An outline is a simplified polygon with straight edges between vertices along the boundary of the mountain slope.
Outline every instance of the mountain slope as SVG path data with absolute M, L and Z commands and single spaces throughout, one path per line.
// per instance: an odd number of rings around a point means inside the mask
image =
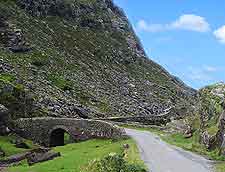
M 91 118 L 97 117 L 143 115 L 160 114 L 167 108 L 175 106 L 176 112 L 174 115 L 180 115 L 193 105 L 196 92 L 177 79 L 160 66 L 147 58 L 141 44 L 136 36 L 123 11 L 116 6 L 111 0 L 39 0 L 35 1 L 31 0 L 1 0 L 0 13 L 0 94 L 0 103 L 9 108 L 13 118 L 32 116 L 61 116 Z

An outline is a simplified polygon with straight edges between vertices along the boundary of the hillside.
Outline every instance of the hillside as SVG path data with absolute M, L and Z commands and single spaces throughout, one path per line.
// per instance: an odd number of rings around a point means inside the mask
M 124 12 L 119 8 L 110 0 L 38 0 L 34 1 L 30 0 L 0 0 L 0 103 L 6 106 L 10 111 L 13 118 L 32 116 L 48 116 L 86 118 L 116 116 L 133 116 L 142 115 L 159 114 L 169 107 L 175 107 L 176 110 L 174 115 L 183 115 L 194 103 L 196 91 L 186 85 L 178 79 L 170 74 L 159 65 L 152 61 L 147 57 Z

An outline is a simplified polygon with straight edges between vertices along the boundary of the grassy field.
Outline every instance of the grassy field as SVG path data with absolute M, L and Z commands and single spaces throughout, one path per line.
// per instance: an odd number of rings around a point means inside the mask
M 130 163 L 137 163 L 143 166 L 145 165 L 140 159 L 139 152 L 134 141 L 130 139 L 125 140 L 116 141 L 108 140 L 92 140 L 84 142 L 72 144 L 69 144 L 65 146 L 53 148 L 55 152 L 60 152 L 62 156 L 53 160 L 37 164 L 33 166 L 29 167 L 26 162 L 22 162 L 21 165 L 9 168 L 7 171 L 10 172 L 41 172 L 45 171 L 50 172 L 82 172 L 84 168 L 88 165 L 89 162 L 93 160 L 102 158 L 110 153 L 120 153 L 118 154 L 124 153 L 123 144 L 129 144 L 130 148 L 126 152 L 126 160 Z

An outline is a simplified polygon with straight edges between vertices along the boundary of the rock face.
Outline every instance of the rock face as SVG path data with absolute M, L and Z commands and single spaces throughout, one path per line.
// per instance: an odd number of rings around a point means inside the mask
M 60 0 L 16 0 L 12 2 L 1 2 L 0 13 L 2 16 L 0 22 L 0 31 L 4 41 L 0 42 L 0 52 L 1 56 L 0 63 L 0 102 L 8 108 L 13 118 L 24 117 L 50 116 L 57 117 L 90 118 L 100 118 L 116 116 L 140 116 L 157 115 L 172 107 L 175 109 L 174 116 L 179 117 L 186 114 L 194 104 L 196 91 L 190 88 L 177 78 L 171 75 L 163 68 L 149 59 L 146 55 L 142 46 L 123 11 L 119 8 L 110 0 L 89 0 L 85 1 L 81 0 L 72 1 Z

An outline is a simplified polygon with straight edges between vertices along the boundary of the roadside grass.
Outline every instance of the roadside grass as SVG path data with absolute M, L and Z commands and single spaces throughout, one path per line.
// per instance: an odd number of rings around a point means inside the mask
M 36 164 L 32 166 L 30 166 L 25 162 L 18 166 L 10 167 L 7 172 L 41 172 L 45 171 L 52 172 L 82 172 L 84 168 L 88 165 L 90 161 L 92 161 L 96 159 L 100 159 L 106 156 L 110 153 L 124 154 L 123 144 L 129 144 L 130 148 L 125 152 L 125 159 L 130 163 L 134 163 L 144 166 L 144 163 L 141 161 L 139 152 L 137 147 L 135 143 L 132 139 L 121 140 L 117 141 L 109 140 L 102 140 L 96 139 L 83 142 L 71 144 L 66 145 L 61 147 L 57 147 L 53 149 L 56 152 L 61 152 L 61 157 L 54 159 L 54 160 Z
M 198 134 L 196 133 L 194 133 L 193 137 L 189 138 L 185 138 L 182 134 L 174 134 L 168 135 L 164 137 L 162 137 L 163 140 L 172 145 L 174 145 L 183 148 L 183 149 L 198 153 L 199 154 L 208 157 L 210 160 L 223 161 L 225 160 L 225 156 L 219 156 L 219 150 L 215 150 L 211 151 L 207 150 L 204 146 L 200 144 L 198 138 Z
M 145 165 L 143 160 L 140 158 L 140 154 L 139 150 L 135 141 L 131 139 L 129 139 L 129 149 L 125 149 L 124 154 L 125 152 L 125 160 L 130 164 L 137 164 L 141 166 L 146 169 L 147 169 L 146 165 Z
M 216 168 L 217 172 L 225 172 L 225 162 L 220 162 L 222 163 L 218 163 L 216 166 Z
M 36 147 L 31 141 L 25 140 L 24 140 L 26 144 L 30 147 L 30 149 L 16 148 L 14 144 L 12 143 L 15 139 L 15 137 L 13 136 L 0 136 L 0 145 L 1 149 L 5 152 L 6 156 L 4 157 L 6 157 L 17 154 L 27 152 L 27 151 Z M 3 157 L 2 159 L 4 159 Z

